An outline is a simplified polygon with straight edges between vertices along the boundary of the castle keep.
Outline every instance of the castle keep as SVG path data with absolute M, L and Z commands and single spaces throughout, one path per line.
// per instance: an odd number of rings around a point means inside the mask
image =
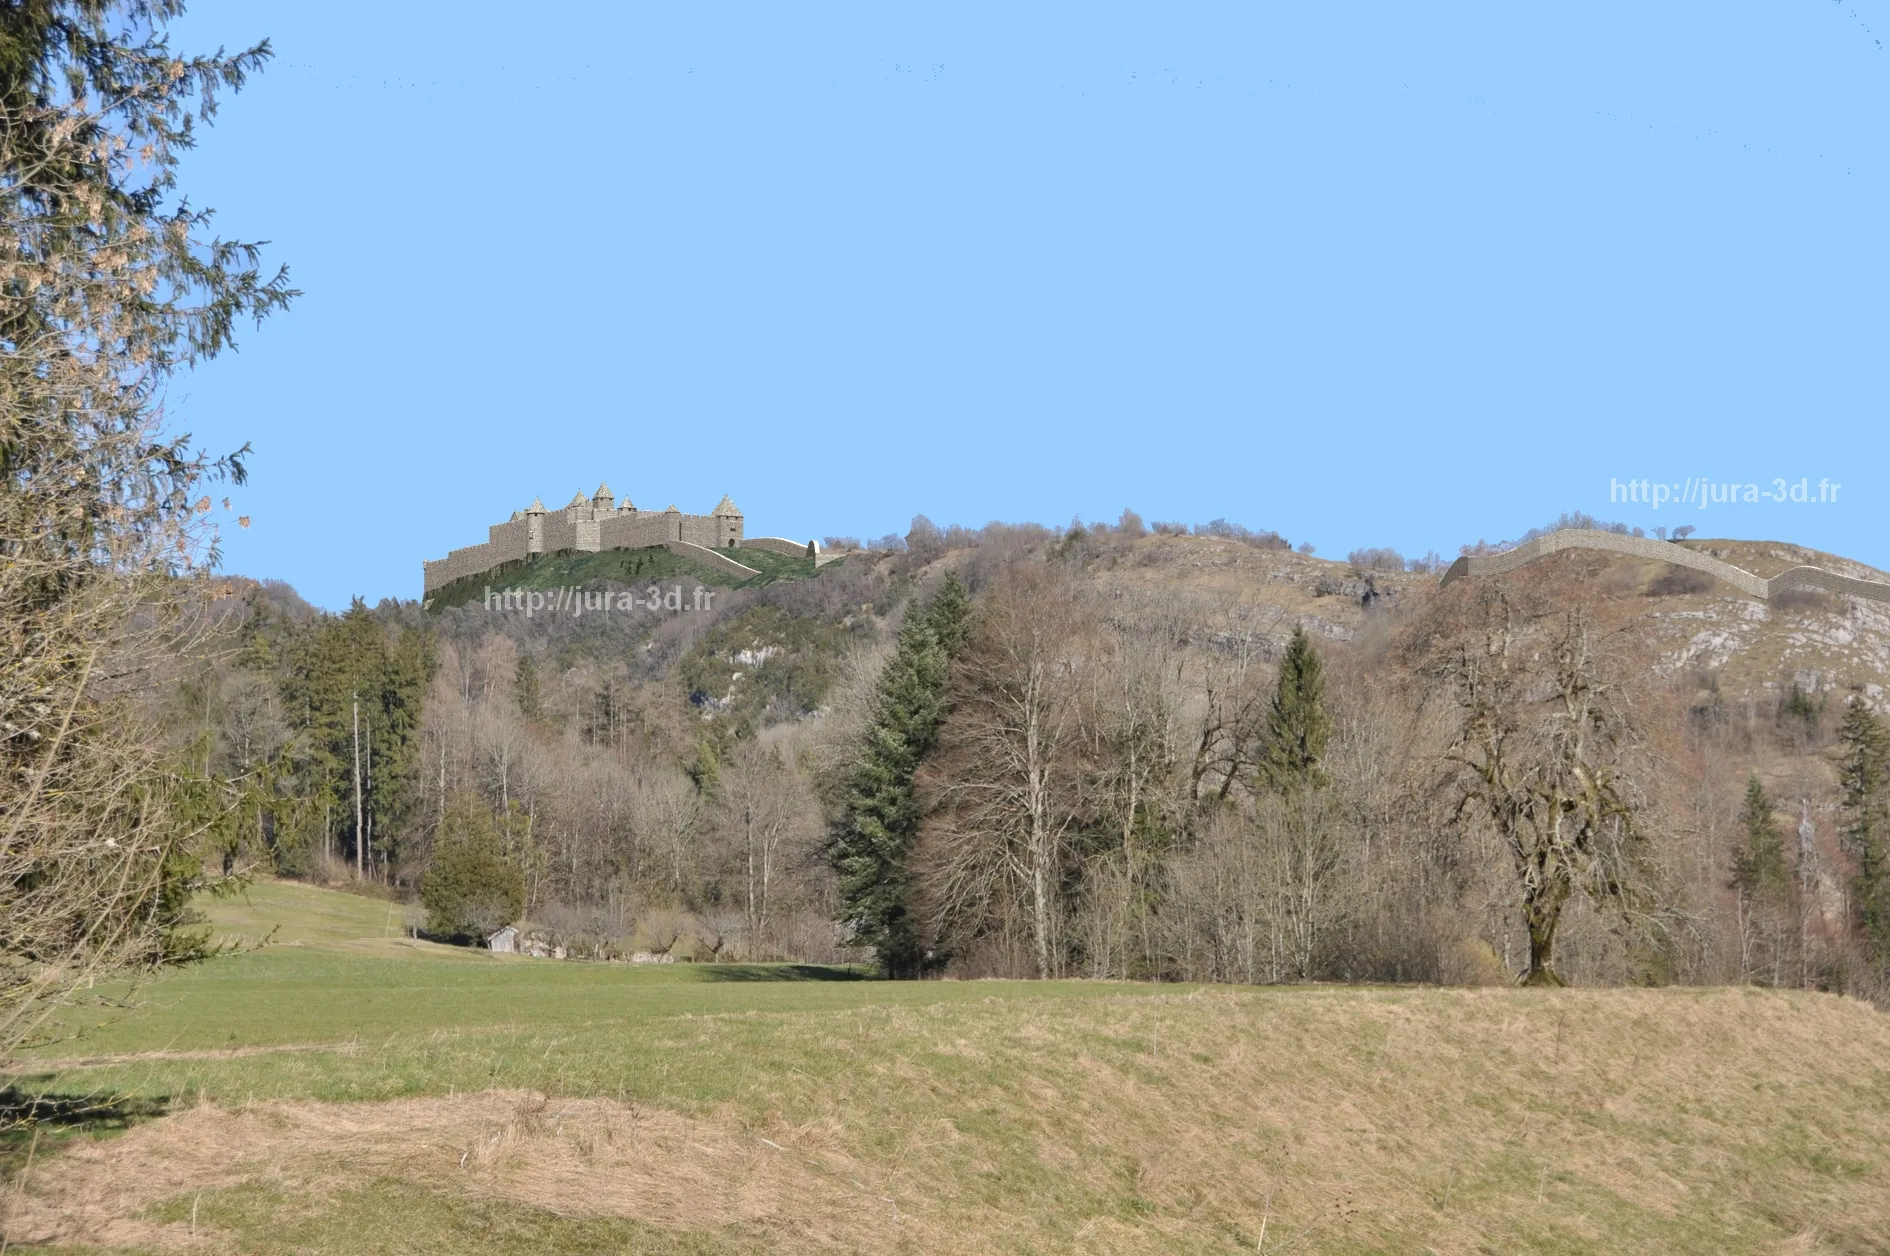
M 743 514 L 726 495 L 710 515 L 683 514 L 673 504 L 663 511 L 638 510 L 628 498 L 616 503 L 607 485 L 601 485 L 588 500 L 580 491 L 565 508 L 549 512 L 538 499 L 503 523 L 491 525 L 487 542 L 451 551 L 445 559 L 425 561 L 423 583 L 426 596 L 455 581 L 486 572 L 502 564 L 548 553 L 660 547 L 705 561 L 733 575 L 744 577 L 759 574 L 729 555 L 745 546 L 794 555 L 818 555 L 818 545 L 771 537 L 745 538 Z

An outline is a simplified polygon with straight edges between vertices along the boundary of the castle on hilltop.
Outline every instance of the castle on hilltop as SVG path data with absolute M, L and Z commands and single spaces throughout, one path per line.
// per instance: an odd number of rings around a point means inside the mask
M 813 541 L 800 543 L 777 537 L 745 538 L 742 511 L 725 495 L 710 515 L 682 514 L 674 504 L 662 512 L 637 509 L 628 498 L 616 502 L 607 485 L 601 485 L 589 499 L 580 491 L 565 508 L 549 512 L 537 498 L 523 511 L 514 512 L 508 521 L 490 526 L 487 542 L 450 551 L 445 559 L 424 561 L 423 584 L 425 596 L 456 581 L 485 573 L 503 564 L 561 551 L 593 552 L 658 546 L 705 562 L 727 574 L 744 578 L 760 573 L 730 557 L 728 553 L 745 547 L 820 559 L 819 545 Z

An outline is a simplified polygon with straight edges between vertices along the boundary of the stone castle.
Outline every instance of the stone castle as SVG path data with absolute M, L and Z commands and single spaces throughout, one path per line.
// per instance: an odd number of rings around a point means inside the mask
M 602 485 L 587 499 L 581 491 L 563 509 L 548 511 L 539 499 L 504 522 L 490 526 L 487 542 L 451 551 L 445 559 L 424 562 L 423 585 L 426 596 L 453 582 L 487 572 L 503 564 L 562 551 L 593 552 L 658 546 L 703 561 L 729 575 L 745 578 L 760 573 L 731 557 L 729 552 L 747 548 L 821 559 L 818 544 L 773 537 L 745 538 L 743 514 L 726 495 L 709 515 L 682 514 L 673 503 L 664 511 L 639 510 L 628 498 L 616 502 L 607 485 Z

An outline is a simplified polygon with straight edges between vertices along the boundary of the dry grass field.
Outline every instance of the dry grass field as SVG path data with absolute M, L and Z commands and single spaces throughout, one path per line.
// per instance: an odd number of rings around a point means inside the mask
M 283 885 L 222 916 L 243 934 L 275 913 L 294 943 L 225 958 L 147 990 L 143 1007 L 77 1042 L 54 1045 L 15 1092 L 125 1105 L 128 1129 L 56 1135 L 7 1157 L 8 1250 L 268 1252 L 1743 1252 L 1866 1253 L 1890 1249 L 1890 1021 L 1864 1004 L 1825 996 L 1734 990 L 1181 989 L 1072 983 L 880 983 L 797 969 L 577 965 L 440 953 L 373 936 L 380 904 Z

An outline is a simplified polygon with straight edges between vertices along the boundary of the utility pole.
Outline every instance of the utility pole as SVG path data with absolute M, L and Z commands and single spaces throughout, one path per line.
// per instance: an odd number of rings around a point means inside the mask
M 358 692 L 353 697 L 353 778 L 356 816 L 357 880 L 362 879 L 364 874 L 364 854 L 361 755 Z
M 364 738 L 363 773 L 367 792 L 371 793 L 372 775 L 372 729 L 371 719 Z M 366 812 L 363 844 L 368 852 L 368 857 L 371 861 L 372 831 L 374 818 L 370 807 Z

